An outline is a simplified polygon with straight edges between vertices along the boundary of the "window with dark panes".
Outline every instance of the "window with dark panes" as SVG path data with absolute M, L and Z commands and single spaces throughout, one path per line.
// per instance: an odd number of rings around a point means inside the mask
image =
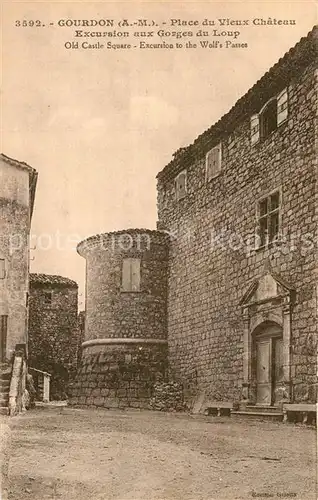
M 259 235 L 260 240 L 259 242 L 260 246 L 264 246 L 269 243 L 274 241 L 278 237 L 279 231 L 279 221 L 280 199 L 280 195 L 278 191 L 259 201 L 258 206 Z
M 52 305 L 53 293 L 52 291 L 45 291 L 43 296 L 44 298 L 44 302 L 46 306 L 50 306 Z
M 261 138 L 265 138 L 272 132 L 277 128 L 277 103 L 276 99 L 274 99 L 268 103 L 264 110 L 261 114 L 260 124 L 260 128 Z

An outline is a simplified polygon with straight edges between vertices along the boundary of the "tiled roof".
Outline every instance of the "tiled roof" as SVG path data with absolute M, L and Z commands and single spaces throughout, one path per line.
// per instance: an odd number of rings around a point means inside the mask
M 78 287 L 77 283 L 75 281 L 65 277 L 57 275 L 52 275 L 37 273 L 30 273 L 30 285 L 52 285 L 72 287 Z
M 28 171 L 30 180 L 30 217 L 32 217 L 34 205 L 37 180 L 38 175 L 36 170 L 27 164 L 27 163 L 19 161 L 8 156 L 2 153 L 0 153 L 0 157 L 4 162 L 17 168 L 23 169 L 27 171 Z
M 103 238 L 112 237 L 123 235 L 141 234 L 142 235 L 146 234 L 150 236 L 152 235 L 154 236 L 159 235 L 164 241 L 164 238 L 169 239 L 169 235 L 166 232 L 155 229 L 139 228 L 129 228 L 121 230 L 112 231 L 105 233 L 96 234 L 88 237 L 78 243 L 77 247 L 77 251 L 81 256 L 81 250 L 84 246 L 88 245 L 88 246 L 96 244 L 103 243 Z
M 172 161 L 169 163 L 158 173 L 157 178 L 163 180 L 175 175 L 182 169 L 194 162 L 196 158 L 201 157 L 214 146 L 224 134 L 230 134 L 245 115 L 251 115 L 256 112 L 274 95 L 283 89 L 291 78 L 300 74 L 303 69 L 318 58 L 318 26 L 314 26 L 312 30 L 293 47 L 252 86 L 249 91 L 236 102 L 235 105 L 212 126 L 202 134 L 190 145 L 177 150 Z

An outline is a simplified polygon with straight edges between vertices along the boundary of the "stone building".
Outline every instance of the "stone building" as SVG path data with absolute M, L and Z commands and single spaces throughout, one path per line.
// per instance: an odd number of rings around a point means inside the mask
M 177 376 L 182 380 L 193 397 L 201 393 L 209 399 L 240 402 L 242 407 L 247 405 L 276 406 L 283 402 L 316 402 L 317 375 L 317 150 L 317 27 L 311 32 L 274 65 L 219 121 L 178 154 L 158 175 L 158 228 L 166 230 L 173 236 L 170 248 L 168 290 L 168 325 L 169 359 Z
M 51 399 L 66 399 L 68 392 L 68 387 L 73 378 L 77 365 L 79 331 L 78 324 L 78 286 L 75 281 L 61 276 L 30 273 L 29 313 L 29 364 L 34 370 L 32 374 L 36 381 L 38 369 L 51 374 L 51 385 L 50 389 Z
M 115 243 L 109 240 L 112 234 L 90 238 L 79 245 L 78 252 L 86 258 L 87 271 L 85 343 L 75 402 L 110 406 L 104 397 L 123 395 L 122 405 L 129 405 L 133 378 L 125 373 L 132 360 L 138 374 L 138 348 L 149 349 L 144 360 L 153 379 L 157 367 L 152 365 L 154 352 L 160 354 L 160 362 L 165 365 L 163 348 L 167 339 L 169 376 L 183 383 L 185 397 L 189 402 L 211 400 L 246 408 L 280 408 L 285 403 L 312 403 L 316 401 L 317 375 L 317 184 L 316 136 L 317 132 L 317 27 L 286 54 L 214 125 L 187 147 L 179 149 L 172 160 L 158 175 L 158 223 L 156 232 L 149 231 L 150 247 L 135 254 L 136 237 L 143 230 L 127 230 L 126 234 L 135 244 L 123 251 L 116 238 L 126 233 L 115 233 Z
M 37 179 L 37 172 L 27 164 L 13 159 L 1 153 L 0 158 L 0 339 L 1 373 L 1 411 L 6 412 L 9 401 L 9 388 L 15 355 L 18 359 L 16 372 L 20 386 L 25 378 L 28 334 L 27 329 L 27 301 L 29 285 L 29 238 L 31 221 L 34 204 Z M 19 391 L 15 391 L 13 398 L 19 395 Z

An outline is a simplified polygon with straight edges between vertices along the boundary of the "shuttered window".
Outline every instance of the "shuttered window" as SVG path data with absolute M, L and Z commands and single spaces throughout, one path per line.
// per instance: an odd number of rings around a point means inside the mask
M 184 171 L 180 172 L 175 179 L 175 187 L 176 199 L 179 200 L 185 197 L 187 192 L 187 173 L 185 169 Z
M 207 182 L 218 175 L 219 174 L 221 170 L 222 156 L 222 148 L 221 143 L 220 143 L 209 151 L 206 156 L 206 180 Z
M 43 295 L 43 299 L 45 306 L 50 307 L 52 305 L 53 297 L 53 292 L 51 291 L 44 291 Z
M 140 259 L 134 258 L 127 258 L 123 260 L 122 275 L 122 291 L 140 291 Z

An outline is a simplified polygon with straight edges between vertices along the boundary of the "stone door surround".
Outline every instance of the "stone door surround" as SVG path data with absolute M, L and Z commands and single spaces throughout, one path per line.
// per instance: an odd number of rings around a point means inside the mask
M 290 374 L 291 356 L 291 315 L 294 290 L 279 277 L 271 272 L 266 272 L 261 278 L 253 282 L 245 294 L 240 303 L 242 309 L 244 326 L 243 339 L 243 381 L 241 401 L 241 405 L 255 404 L 256 398 L 256 381 L 252 373 L 252 346 L 254 332 L 263 324 L 275 324 L 281 327 L 283 335 L 283 385 L 281 399 L 284 403 L 291 402 L 291 378 Z

